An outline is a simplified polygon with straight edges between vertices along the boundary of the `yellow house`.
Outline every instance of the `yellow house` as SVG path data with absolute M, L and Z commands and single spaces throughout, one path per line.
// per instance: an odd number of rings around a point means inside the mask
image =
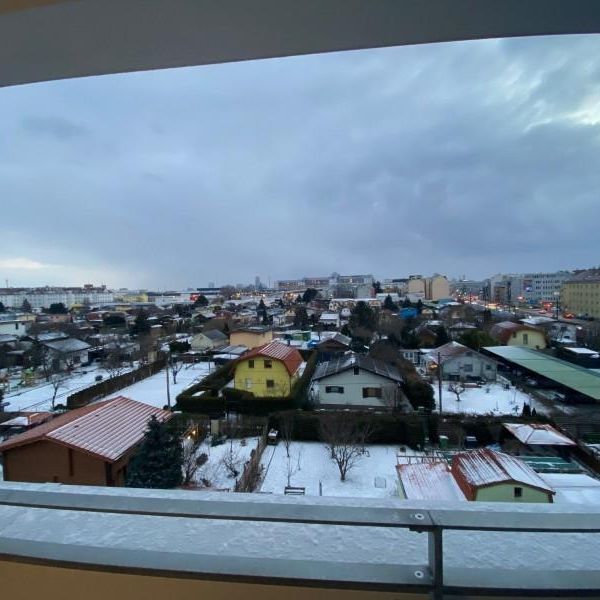
M 303 361 L 298 350 L 279 341 L 273 341 L 255 348 L 240 358 L 235 366 L 234 383 L 235 389 L 248 391 L 259 397 L 268 396 L 286 396 L 290 394 L 293 383 L 299 378 Z
M 255 326 L 253 327 L 246 327 L 230 332 L 230 345 L 236 346 L 239 345 L 252 349 L 265 344 L 273 340 L 273 332 L 269 327 Z
M 547 342 L 546 335 L 544 331 L 533 327 L 508 321 L 495 324 L 490 331 L 491 336 L 497 340 L 501 345 L 525 347 L 535 349 L 542 349 L 547 347 Z

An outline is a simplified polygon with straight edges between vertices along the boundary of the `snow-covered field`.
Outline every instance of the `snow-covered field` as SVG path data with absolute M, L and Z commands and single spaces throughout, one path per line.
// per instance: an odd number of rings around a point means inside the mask
M 156 374 L 123 389 L 107 397 L 110 398 L 122 395 L 127 397 L 156 407 L 161 408 L 167 404 L 167 387 L 165 371 L 163 370 Z M 169 375 L 169 384 L 171 401 L 171 405 L 174 405 L 178 394 L 187 388 L 201 380 L 212 370 L 214 370 L 214 363 L 204 362 L 186 365 L 178 372 L 176 379 L 177 383 L 173 385 L 173 378 L 171 372 Z
M 10 403 L 5 410 L 10 411 L 42 411 L 51 409 L 51 402 L 54 391 L 52 385 L 43 381 L 38 385 L 30 387 L 15 388 L 4 396 L 4 400 Z M 105 370 L 97 366 L 79 367 L 65 378 L 57 392 L 55 404 L 66 403 L 66 399 L 69 395 L 96 383 L 95 378 L 100 374 L 106 380 L 109 376 Z
M 511 386 L 508 391 L 498 384 L 492 384 L 480 387 L 466 388 L 460 395 L 460 401 L 456 400 L 456 395 L 448 389 L 450 382 L 444 381 L 442 385 L 442 408 L 444 413 L 488 414 L 499 415 L 521 415 L 524 403 L 528 403 L 539 412 L 543 412 L 544 407 L 527 394 Z M 439 393 L 437 385 L 434 386 L 436 406 L 439 411 Z
M 54 391 L 52 384 L 41 382 L 39 386 L 16 388 L 5 395 L 4 400 L 10 403 L 5 410 L 13 412 L 18 411 L 39 411 L 50 410 Z M 161 408 L 167 404 L 166 379 L 164 370 L 152 376 L 126 388 L 106 398 L 122 395 Z M 55 404 L 65 403 L 68 396 L 96 383 L 95 378 L 101 374 L 105 380 L 109 378 L 109 374 L 99 366 L 79 367 L 64 378 L 56 395 Z M 170 373 L 170 388 L 172 405 L 174 404 L 177 394 L 206 376 L 214 367 L 214 363 L 197 363 L 184 366 L 177 375 L 177 384 L 173 384 L 172 376 Z
M 342 497 L 361 497 L 384 498 L 397 495 L 397 477 L 396 470 L 398 446 L 372 445 L 367 447 L 367 453 L 361 456 L 355 467 L 348 472 L 346 481 L 342 483 L 337 465 L 330 459 L 323 443 L 317 442 L 292 442 L 290 449 L 290 467 L 293 472 L 290 481 L 292 487 L 305 487 L 306 495 L 319 496 L 319 483 L 321 483 L 323 496 Z M 260 491 L 276 494 L 284 494 L 284 489 L 287 485 L 288 461 L 284 444 L 280 441 L 277 446 L 267 446 L 263 454 L 261 462 L 265 470 L 263 483 Z

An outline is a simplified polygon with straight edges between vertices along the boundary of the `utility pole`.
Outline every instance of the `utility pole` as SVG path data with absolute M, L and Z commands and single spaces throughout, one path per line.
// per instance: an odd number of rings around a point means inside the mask
M 169 410 L 171 407 L 170 390 L 169 371 L 170 355 L 171 354 L 167 353 L 166 358 L 166 376 L 167 398 L 167 403 Z
M 442 416 L 442 377 L 441 358 L 441 354 L 439 351 L 437 354 L 438 359 L 437 363 L 438 377 L 438 382 L 439 402 L 439 412 Z

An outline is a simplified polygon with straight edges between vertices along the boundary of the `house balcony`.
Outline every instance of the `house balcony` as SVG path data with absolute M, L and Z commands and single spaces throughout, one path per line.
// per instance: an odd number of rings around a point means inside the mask
M 5 598 L 90 599 L 194 598 L 263 599 L 329 598 L 364 599 L 526 597 L 596 597 L 600 596 L 599 558 L 600 508 L 559 505 L 417 503 L 395 499 L 294 498 L 259 494 L 223 494 L 207 492 L 142 490 L 7 482 L 0 485 L 0 576 Z

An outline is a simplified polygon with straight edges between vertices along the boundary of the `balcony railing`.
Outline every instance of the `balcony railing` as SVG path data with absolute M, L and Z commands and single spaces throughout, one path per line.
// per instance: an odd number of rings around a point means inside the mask
M 259 501 L 256 495 L 229 495 L 221 501 L 214 496 L 181 492 L 168 496 L 138 490 L 134 495 L 114 489 L 108 493 L 97 487 L 78 492 L 72 487 L 49 484 L 44 485 L 4 484 L 0 487 L 0 505 L 29 509 L 76 511 L 82 519 L 93 519 L 95 513 L 189 519 L 287 524 L 331 526 L 407 529 L 427 535 L 428 559 L 421 564 L 380 564 L 318 560 L 230 556 L 149 550 L 132 550 L 121 546 L 99 547 L 92 542 L 72 544 L 61 542 L 35 541 L 19 535 L 0 535 L 0 560 L 29 561 L 52 565 L 174 576 L 277 585 L 426 594 L 435 599 L 465 595 L 472 597 L 492 595 L 505 597 L 596 596 L 600 595 L 600 577 L 597 570 L 576 570 L 536 569 L 524 564 L 518 569 L 459 567 L 444 567 L 444 534 L 450 532 L 481 532 L 573 534 L 597 535 L 600 531 L 600 512 L 549 505 L 471 504 L 462 509 L 444 507 L 423 509 L 405 508 L 398 501 L 398 508 L 374 506 L 367 500 L 360 506 L 307 503 L 307 499 L 269 497 Z

